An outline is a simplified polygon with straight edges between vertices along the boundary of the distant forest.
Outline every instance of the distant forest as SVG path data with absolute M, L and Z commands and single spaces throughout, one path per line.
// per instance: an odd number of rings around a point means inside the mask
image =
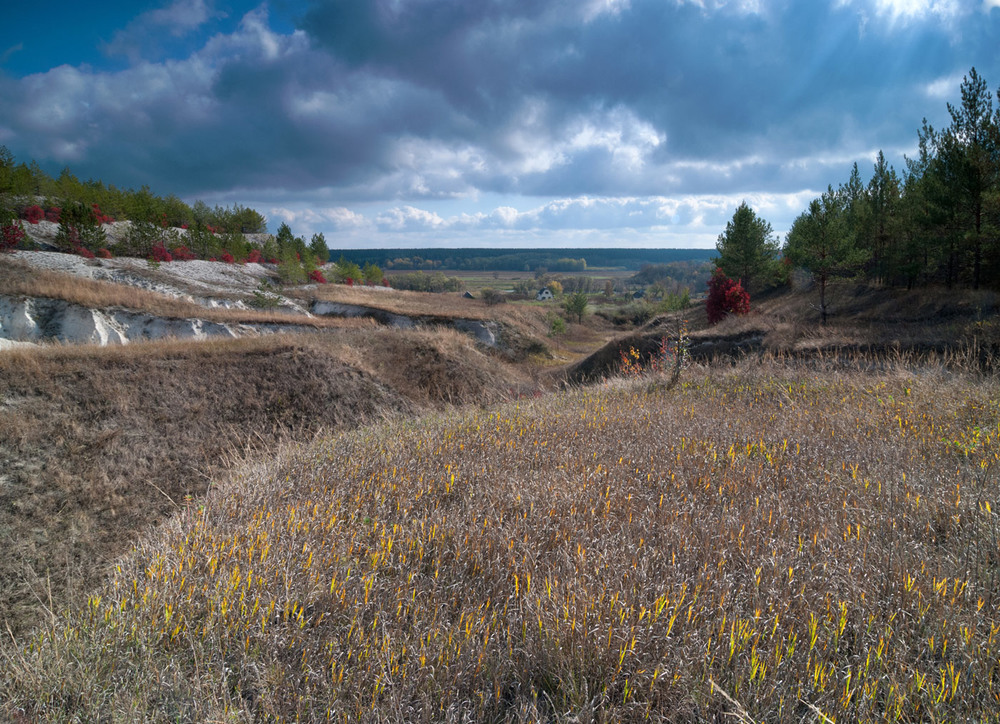
M 716 249 L 577 248 L 525 249 L 521 250 L 470 248 L 422 248 L 418 249 L 379 249 L 337 250 L 335 254 L 361 266 L 368 264 L 376 265 L 386 270 L 436 270 L 548 272 L 557 273 L 583 272 L 596 268 L 615 268 L 627 270 L 638 270 L 645 266 L 683 261 L 708 261 L 717 255 Z

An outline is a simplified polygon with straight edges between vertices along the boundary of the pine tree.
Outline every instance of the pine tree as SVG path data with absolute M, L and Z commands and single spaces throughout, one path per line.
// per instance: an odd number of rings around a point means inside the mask
M 715 262 L 727 276 L 739 279 L 743 288 L 749 293 L 771 277 L 774 273 L 779 247 L 773 235 L 772 228 L 768 222 L 758 216 L 744 201 L 736 210 L 725 231 L 718 237 L 717 248 L 719 255 Z

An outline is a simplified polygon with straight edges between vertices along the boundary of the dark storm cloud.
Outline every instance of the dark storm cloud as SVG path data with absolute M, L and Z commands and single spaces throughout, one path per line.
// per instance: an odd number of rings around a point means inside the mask
M 277 22 L 263 5 L 216 32 L 222 13 L 203 0 L 179 0 L 139 16 L 117 33 L 109 47 L 131 58 L 128 68 L 111 72 L 68 64 L 18 79 L 0 75 L 0 92 L 14 101 L 0 105 L 0 138 L 19 158 L 36 159 L 51 170 L 69 164 L 78 175 L 190 197 L 271 199 L 284 218 L 401 233 L 429 230 L 558 228 L 560 223 L 595 229 L 631 223 L 638 228 L 705 221 L 697 200 L 715 217 L 747 195 L 783 211 L 787 201 L 845 179 L 854 160 L 867 172 L 869 159 L 881 147 L 899 167 L 923 116 L 940 119 L 964 72 L 974 64 L 992 85 L 1000 81 L 1000 67 L 994 51 L 1000 12 L 994 1 L 973 7 L 951 0 L 833 0 L 829 2 L 686 0 L 316 0 L 297 9 L 297 29 Z M 433 202 L 503 195 L 588 200 L 586 204 L 553 202 L 512 210 L 505 205 L 451 216 L 419 207 Z M 194 51 L 165 58 L 142 42 L 158 33 L 200 43 Z M 367 215 L 347 207 L 365 202 L 383 205 Z M 684 202 L 666 214 L 667 195 Z

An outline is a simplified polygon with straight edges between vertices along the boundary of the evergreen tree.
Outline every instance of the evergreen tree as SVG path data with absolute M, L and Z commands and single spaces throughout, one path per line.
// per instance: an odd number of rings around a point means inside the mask
M 309 250 L 316 258 L 319 264 L 325 264 L 329 262 L 330 258 L 330 251 L 326 243 L 324 235 L 320 232 L 313 235 L 309 246 Z
M 773 235 L 772 228 L 768 222 L 758 216 L 744 201 L 736 210 L 731 221 L 727 223 L 726 230 L 718 237 L 717 248 L 719 255 L 715 262 L 725 275 L 739 279 L 742 286 L 749 293 L 770 279 L 775 270 L 779 246 Z
M 937 138 L 937 171 L 942 175 L 943 187 L 950 193 L 949 206 L 954 213 L 956 248 L 956 277 L 963 273 L 971 276 L 972 287 L 978 288 L 983 280 L 984 253 L 996 245 L 995 230 L 989 222 L 986 212 L 990 196 L 995 193 L 1000 182 L 1000 133 L 991 98 L 985 80 L 972 68 L 961 84 L 961 106 L 947 106 L 952 122 Z
M 859 266 L 868 255 L 856 246 L 854 237 L 849 233 L 846 225 L 845 200 L 840 193 L 829 188 L 819 199 L 814 199 L 810 204 L 809 209 L 794 221 L 786 239 L 785 256 L 794 264 L 810 271 L 819 287 L 821 323 L 825 325 L 828 315 L 826 293 L 828 282 L 837 275 L 848 273 Z

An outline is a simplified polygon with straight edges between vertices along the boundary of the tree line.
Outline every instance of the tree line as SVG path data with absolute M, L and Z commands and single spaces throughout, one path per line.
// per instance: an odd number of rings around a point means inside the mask
M 855 162 L 847 181 L 820 194 L 794 221 L 781 247 L 768 224 L 743 202 L 718 239 L 716 265 L 751 293 L 786 279 L 789 269 L 799 267 L 810 271 L 820 290 L 822 316 L 826 316 L 825 285 L 836 277 L 853 276 L 878 285 L 909 288 L 937 284 L 952 288 L 1000 288 L 1000 105 L 995 110 L 986 82 L 973 67 L 960 85 L 961 101 L 958 105 L 946 104 L 951 122 L 939 131 L 923 120 L 916 158 L 905 158 L 906 169 L 899 175 L 879 151 L 870 179 L 865 183 Z
M 266 233 L 267 219 L 254 209 L 235 204 L 230 207 L 210 206 L 199 200 L 190 206 L 174 195 L 158 196 L 145 185 L 138 189 L 122 189 L 99 180 L 80 181 L 67 167 L 55 179 L 43 171 L 35 161 L 17 163 L 12 153 L 4 146 L 0 146 L 0 218 L 25 218 L 25 210 L 32 207 L 61 210 L 64 206 L 74 205 L 92 208 L 96 204 L 109 219 L 148 223 L 175 228 L 203 227 L 213 233 Z

